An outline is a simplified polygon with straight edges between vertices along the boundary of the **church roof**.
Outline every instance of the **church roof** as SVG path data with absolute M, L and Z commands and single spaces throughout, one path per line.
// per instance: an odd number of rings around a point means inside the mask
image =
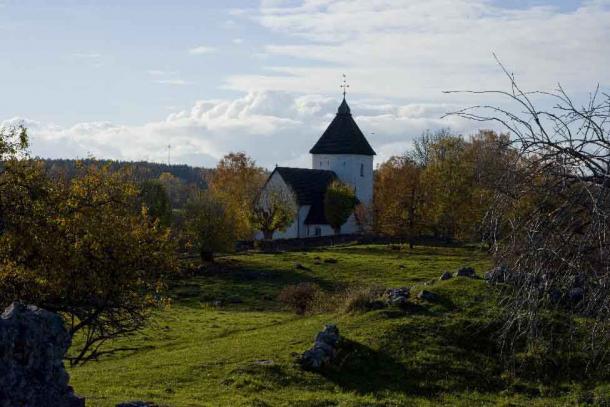
M 344 98 L 335 117 L 328 127 L 317 142 L 310 151 L 311 154 L 346 154 L 369 155 L 377 155 L 352 117 L 349 106 Z
M 278 167 L 273 171 L 279 173 L 284 181 L 289 185 L 295 194 L 299 206 L 304 205 L 311 205 L 305 224 L 327 224 L 323 206 L 324 198 L 328 185 L 337 178 L 336 174 L 332 171 L 283 167 Z

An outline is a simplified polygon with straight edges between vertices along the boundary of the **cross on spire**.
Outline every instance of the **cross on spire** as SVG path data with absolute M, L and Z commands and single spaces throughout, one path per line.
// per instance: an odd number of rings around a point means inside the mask
M 346 75 L 344 74 L 342 74 L 343 80 L 342 85 L 339 87 L 343 89 L 343 97 L 345 100 L 347 88 L 349 88 L 349 84 L 347 84 Z

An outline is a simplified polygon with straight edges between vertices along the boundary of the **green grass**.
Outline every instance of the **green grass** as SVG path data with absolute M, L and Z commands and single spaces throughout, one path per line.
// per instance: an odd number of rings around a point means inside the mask
M 481 405 L 574 405 L 579 400 L 608 402 L 608 384 L 584 385 L 576 383 L 560 383 L 550 387 L 534 382 L 518 382 L 508 377 L 499 361 L 493 336 L 496 310 L 493 293 L 482 280 L 457 278 L 442 282 L 437 281 L 442 271 L 453 271 L 464 265 L 474 266 L 480 276 L 489 266 L 489 261 L 483 253 L 473 248 L 420 247 L 395 251 L 383 245 L 338 246 L 319 251 L 272 254 L 245 254 L 226 257 L 202 275 L 177 282 L 172 289 L 173 305 L 156 314 L 149 328 L 137 336 L 116 341 L 109 346 L 116 351 L 102 359 L 71 370 L 71 383 L 79 394 L 85 396 L 89 406 L 112 406 L 118 402 L 139 399 L 174 406 L 316 406 Z M 335 313 L 299 316 L 284 309 L 275 298 L 284 286 L 304 281 L 315 282 L 327 291 L 336 291 L 352 285 L 379 285 L 387 287 L 415 286 L 415 292 L 423 287 L 440 295 L 441 301 L 431 304 L 415 300 L 406 310 L 391 308 L 360 314 Z M 321 373 L 303 372 L 295 362 L 295 355 L 306 350 L 325 323 L 336 323 L 346 341 L 335 366 Z M 315 264 L 314 257 L 338 259 L 336 264 Z M 311 270 L 295 270 L 297 261 Z M 221 307 L 211 305 L 217 300 L 224 301 Z

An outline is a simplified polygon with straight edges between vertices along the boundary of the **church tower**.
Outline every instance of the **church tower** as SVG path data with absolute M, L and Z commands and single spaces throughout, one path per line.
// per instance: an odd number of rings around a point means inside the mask
M 341 181 L 354 187 L 356 195 L 360 202 L 367 205 L 372 204 L 373 190 L 373 158 L 376 154 L 354 120 L 344 95 L 343 100 L 334 119 L 320 138 L 310 151 L 312 155 L 312 170 L 329 170 L 334 172 Z

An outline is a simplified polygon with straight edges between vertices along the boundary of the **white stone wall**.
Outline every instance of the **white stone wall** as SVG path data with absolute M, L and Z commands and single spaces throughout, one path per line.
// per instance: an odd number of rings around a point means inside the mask
M 335 172 L 341 181 L 354 187 L 355 189 L 357 198 L 364 204 L 369 205 L 372 203 L 373 193 L 373 156 L 342 154 L 316 154 L 312 156 L 312 169 L 330 170 Z

